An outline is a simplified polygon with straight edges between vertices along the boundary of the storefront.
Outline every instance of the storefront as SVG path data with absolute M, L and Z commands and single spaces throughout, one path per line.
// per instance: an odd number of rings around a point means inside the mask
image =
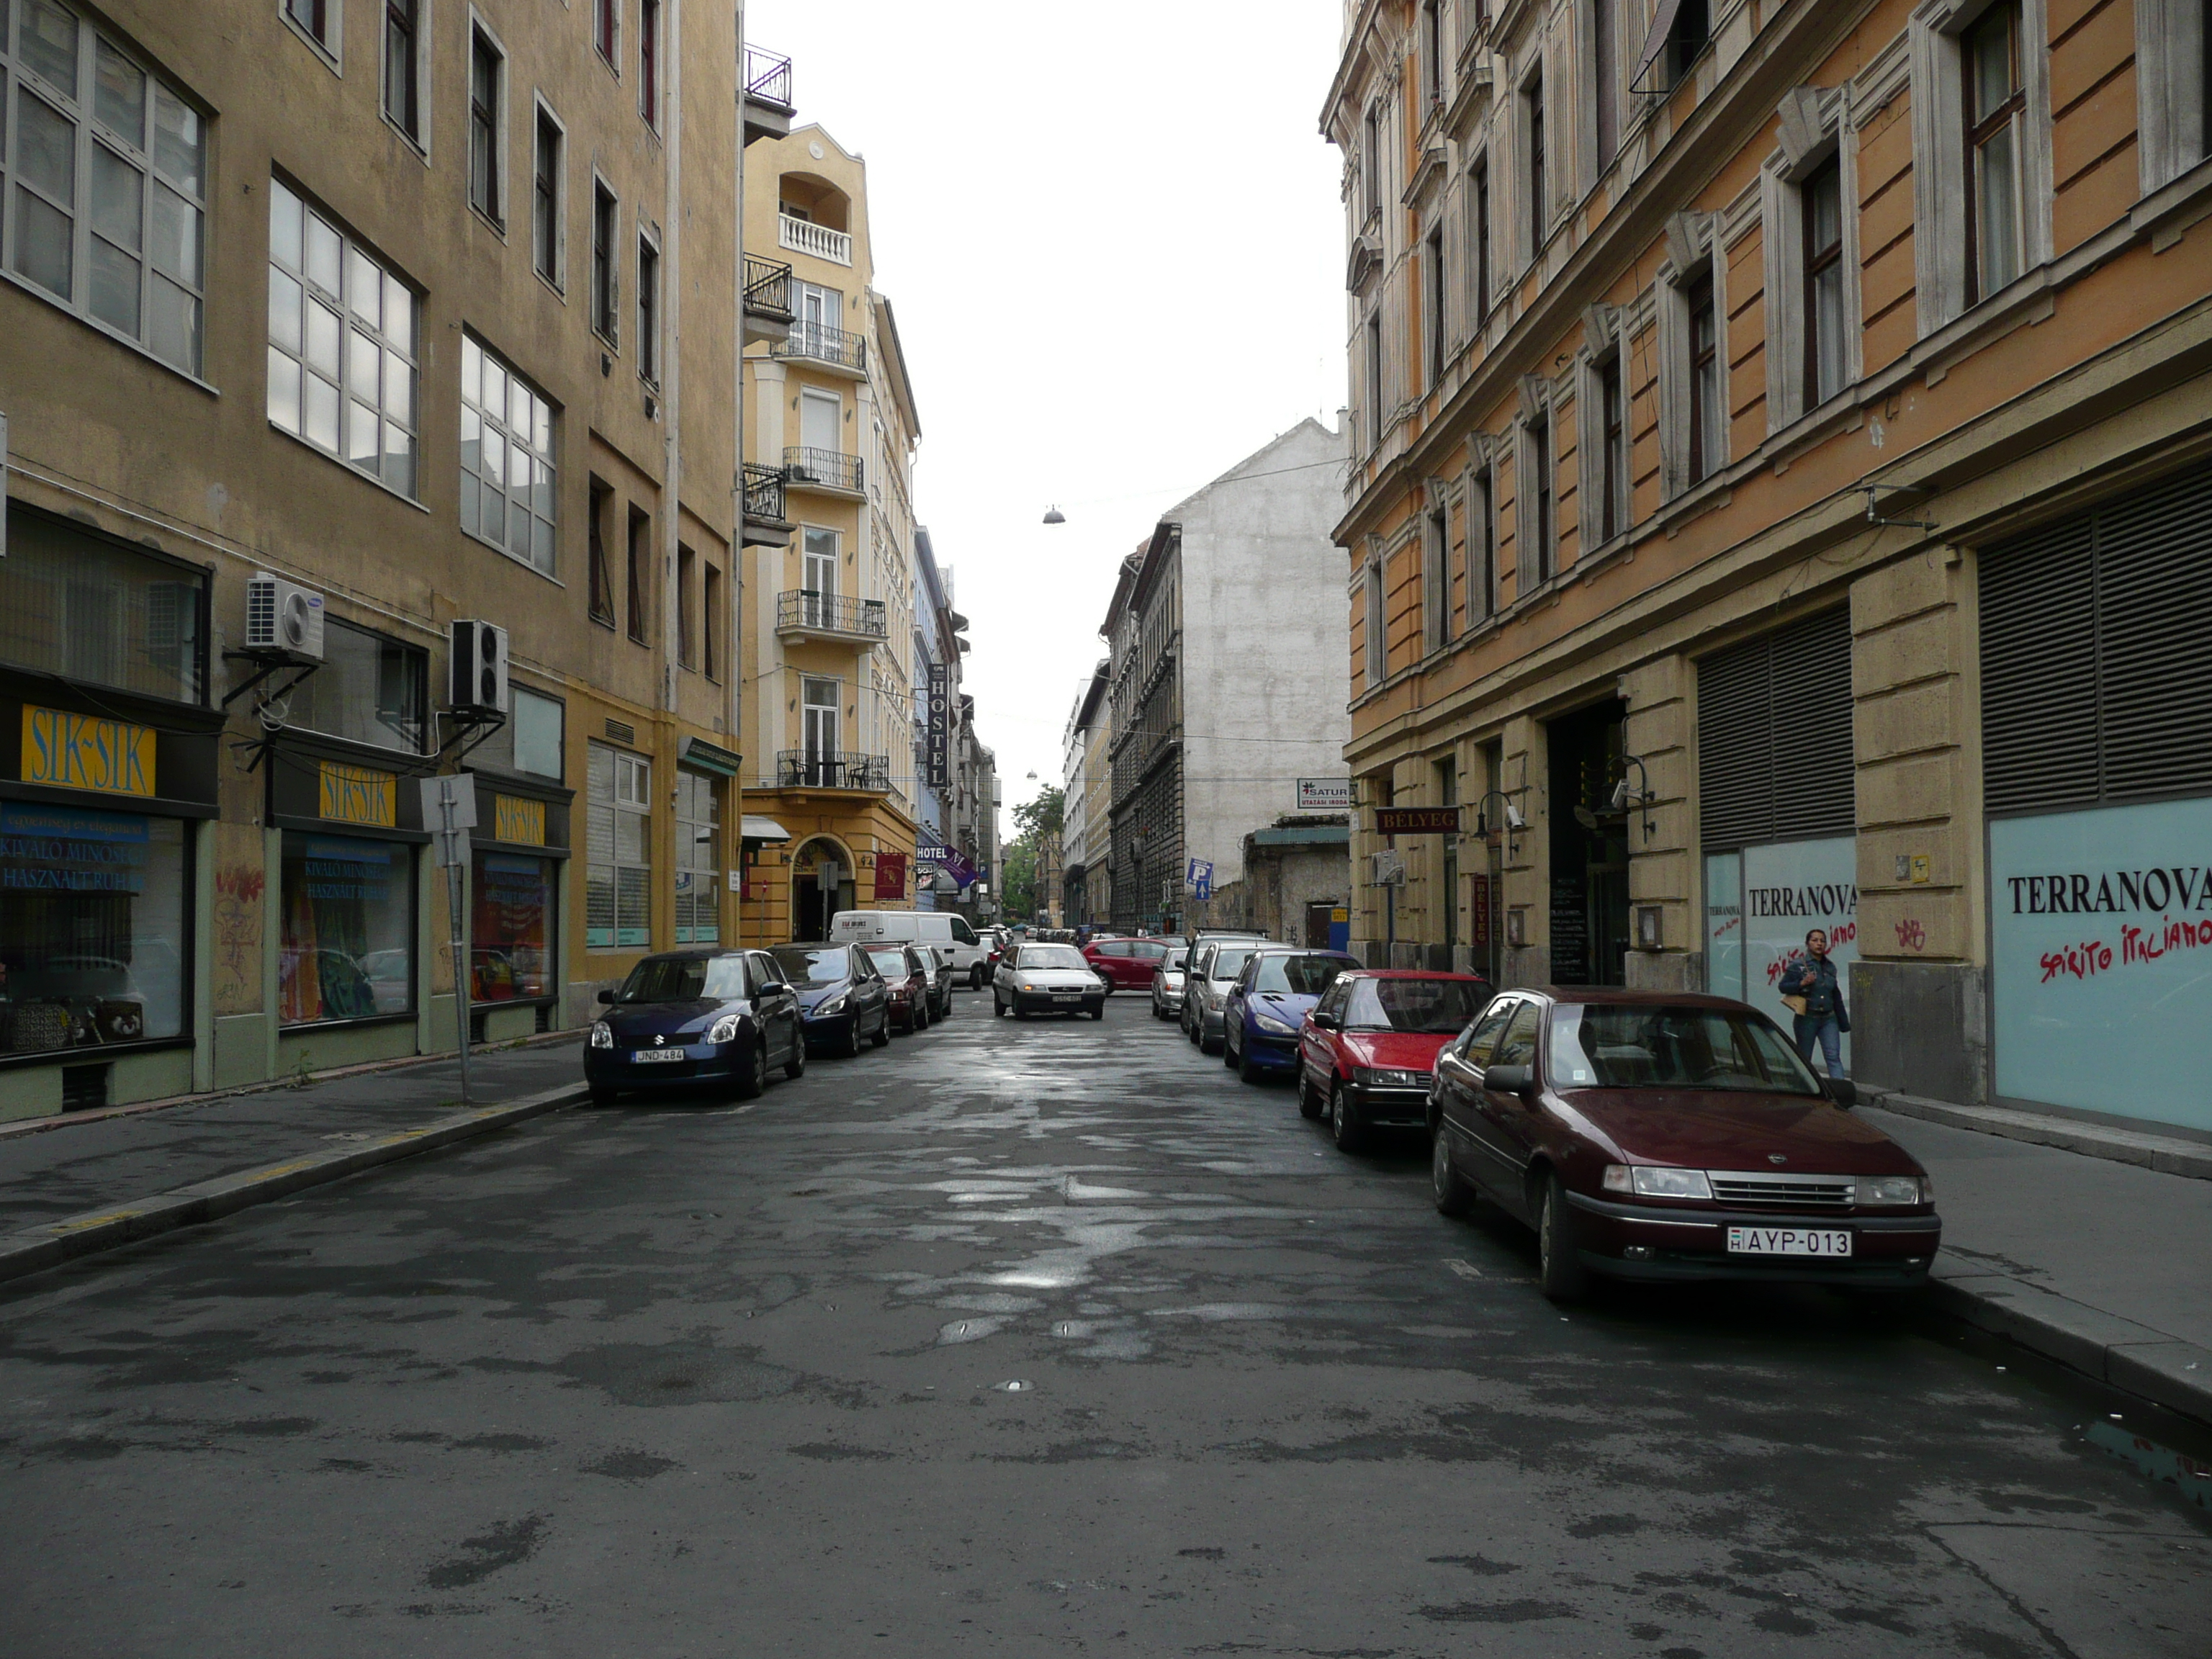
M 477 773 L 477 827 L 471 834 L 470 956 L 474 1029 L 480 1041 L 499 1041 L 556 1028 L 562 979 L 560 895 L 568 848 L 571 791 L 519 778 Z
M 735 938 L 735 930 L 723 928 L 726 857 L 722 831 L 722 800 L 738 769 L 738 756 L 699 737 L 688 735 L 680 743 L 675 793 L 674 937 L 678 946 L 715 944 Z

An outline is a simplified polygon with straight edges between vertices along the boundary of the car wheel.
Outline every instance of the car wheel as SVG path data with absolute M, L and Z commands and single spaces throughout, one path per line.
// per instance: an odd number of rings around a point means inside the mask
M 952 1016 L 953 1005 L 948 992 L 945 1005 L 935 1015 L 935 1018 L 941 1021 L 948 1019 Z
M 1103 1000 L 1100 1003 L 1089 1010 L 1090 1017 L 1096 1020 L 1103 1021 L 1104 1015 L 1104 1006 Z
M 1223 1036 L 1209 1042 L 1203 1037 L 1201 1025 L 1201 1036 L 1200 1044 L 1201 1053 L 1208 1054 L 1219 1054 L 1224 1051 L 1226 1043 L 1225 1029 Z
M 1577 1231 L 1562 1182 L 1554 1172 L 1548 1175 L 1541 1197 L 1538 1219 L 1540 1260 L 1539 1284 L 1543 1295 L 1556 1303 L 1577 1300 L 1588 1292 L 1589 1274 L 1577 1255 Z
M 915 1006 L 914 1029 L 918 1031 L 927 1030 L 932 1021 L 933 1017 L 926 998 Z
M 969 989 L 974 990 L 981 990 L 986 981 L 986 978 L 981 963 L 977 963 L 972 967 L 969 975 Z
M 783 1069 L 787 1080 L 797 1081 L 804 1075 L 806 1063 L 806 1051 L 803 1035 L 794 1036 L 791 1058 L 786 1063 Z
M 891 1024 L 889 1012 L 887 1007 L 882 1014 L 878 1026 L 872 1039 L 875 1047 L 880 1048 L 889 1046 L 891 1039 Z
M 1239 1055 L 1236 1068 L 1240 1080 L 1248 1085 L 1257 1085 L 1264 1080 L 1262 1071 L 1253 1064 L 1248 1043 Z
M 859 1018 L 856 1014 L 848 1024 L 843 1039 L 839 1049 L 842 1057 L 848 1059 L 856 1058 L 860 1053 L 862 1042 Z
M 1473 1208 L 1476 1195 L 1471 1187 L 1455 1172 L 1448 1135 L 1439 1126 L 1432 1139 L 1431 1175 L 1434 1205 L 1438 1212 L 1449 1218 L 1466 1215 Z
M 768 1067 L 764 1044 L 757 1041 L 752 1046 L 743 1071 L 735 1085 L 734 1091 L 737 1098 L 748 1100 L 758 1097 L 764 1091 L 768 1079 Z
M 1345 1085 L 1339 1081 L 1333 1086 L 1329 1104 L 1329 1121 L 1333 1142 L 1339 1150 L 1346 1153 L 1358 1152 L 1365 1139 L 1364 1130 L 1350 1100 Z
M 1030 1011 L 1022 1007 L 1018 1003 L 1013 1006 L 1012 1012 L 1013 1018 L 1018 1020 L 1026 1020 L 1030 1016 Z
M 1323 1116 L 1325 1099 L 1307 1080 L 1301 1066 L 1297 1079 L 1297 1102 L 1300 1116 L 1309 1121 L 1318 1121 Z

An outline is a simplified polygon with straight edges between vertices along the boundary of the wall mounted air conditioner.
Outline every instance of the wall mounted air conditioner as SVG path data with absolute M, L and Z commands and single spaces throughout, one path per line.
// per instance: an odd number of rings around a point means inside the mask
M 283 653 L 297 659 L 321 661 L 325 652 L 325 599 L 319 593 L 265 571 L 254 574 L 248 581 L 246 650 L 250 652 Z
M 456 620 L 451 626 L 449 704 L 456 712 L 506 714 L 509 706 L 507 634 L 502 627 L 482 620 Z

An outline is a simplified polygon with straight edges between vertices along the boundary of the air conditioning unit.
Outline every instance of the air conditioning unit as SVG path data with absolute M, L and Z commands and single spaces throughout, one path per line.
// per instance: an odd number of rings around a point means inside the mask
M 449 705 L 456 711 L 505 714 L 509 707 L 507 634 L 501 626 L 481 620 L 458 620 L 452 623 Z
M 325 655 L 325 599 L 321 594 L 270 573 L 258 572 L 248 581 L 246 649 L 250 652 L 282 653 L 299 659 L 320 661 Z
M 1375 885 L 1403 885 L 1406 881 L 1406 868 L 1402 854 L 1392 849 L 1384 849 L 1373 854 L 1373 881 Z

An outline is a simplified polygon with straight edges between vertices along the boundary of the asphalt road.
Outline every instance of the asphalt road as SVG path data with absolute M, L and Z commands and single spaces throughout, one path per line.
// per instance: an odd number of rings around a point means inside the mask
M 2198 1659 L 2212 1622 L 2212 1518 L 2090 1443 L 2084 1404 L 1909 1318 L 1805 1291 L 1616 1295 L 1564 1316 L 1534 1291 L 1529 1242 L 1508 1224 L 1437 1217 L 1418 1145 L 1346 1160 L 1297 1116 L 1287 1088 L 1248 1088 L 1120 994 L 1104 1022 L 993 1021 L 986 999 L 963 994 L 950 1024 L 773 1088 L 759 1103 L 585 1109 L 9 1287 L 0 1297 L 0 1654 L 44 1656 L 1230 1654 L 1358 1656 L 1895 1654 Z

